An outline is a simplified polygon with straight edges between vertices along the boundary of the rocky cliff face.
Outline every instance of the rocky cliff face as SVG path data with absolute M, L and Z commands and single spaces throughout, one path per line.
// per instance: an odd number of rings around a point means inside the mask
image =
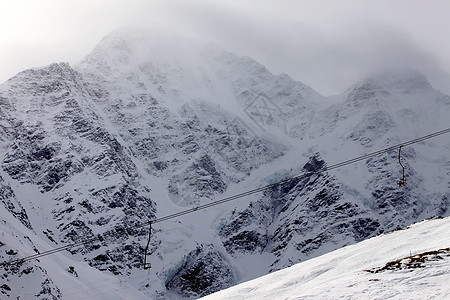
M 397 152 L 385 153 L 362 162 L 333 171 L 303 176 L 258 194 L 153 226 L 148 257 L 152 264 L 150 273 L 141 269 L 149 230 L 135 225 L 221 198 L 308 172 L 444 128 L 450 115 L 450 98 L 432 89 L 423 76 L 410 70 L 386 73 L 363 81 L 335 99 L 327 99 L 286 75 L 274 75 L 257 62 L 199 42 L 156 34 L 116 32 L 106 38 L 76 67 L 61 63 L 20 73 L 0 86 L 0 197 L 3 202 L 0 246 L 2 261 L 18 258 L 107 233 L 107 237 L 40 260 L 13 265 L 2 272 L 2 292 L 5 298 L 31 294 L 39 298 L 63 298 L 78 288 L 89 295 L 90 278 L 111 278 L 125 284 L 123 297 L 170 299 L 202 296 L 256 276 L 280 269 L 388 230 L 392 230 L 425 218 L 448 215 L 449 144 L 445 138 L 426 142 L 402 149 L 402 158 L 407 178 L 406 186 L 398 187 L 396 183 L 401 175 Z M 28 290 L 23 286 L 30 273 L 37 283 Z M 106 288 L 97 288 L 106 299 L 112 292 Z
M 271 253 L 270 271 L 281 269 L 301 261 L 384 232 L 400 228 L 422 219 L 448 215 L 448 180 L 442 180 L 442 175 L 448 173 L 447 163 L 436 166 L 441 175 L 433 174 L 431 160 L 447 161 L 445 150 L 449 144 L 443 136 L 440 143 L 421 144 L 401 149 L 401 159 L 405 169 L 406 185 L 398 186 L 396 182 L 402 178 L 402 168 L 398 162 L 398 149 L 368 159 L 360 163 L 327 173 L 315 174 L 290 181 L 267 192 L 245 209 L 231 212 L 220 231 L 227 251 L 235 257 L 251 254 Z M 446 126 L 445 115 L 449 114 L 449 97 L 433 90 L 424 77 L 411 70 L 402 70 L 398 72 L 391 72 L 363 81 L 341 96 L 341 102 L 317 112 L 317 122 L 308 130 L 317 140 L 308 145 L 317 152 L 309 154 L 309 161 L 300 169 L 284 169 L 285 174 L 299 174 L 313 172 L 331 162 L 339 162 L 351 157 L 342 154 L 348 152 L 356 156 L 394 145 L 406 140 L 403 136 L 417 137 L 426 133 L 416 126 L 439 129 Z M 436 116 L 432 122 L 430 116 Z

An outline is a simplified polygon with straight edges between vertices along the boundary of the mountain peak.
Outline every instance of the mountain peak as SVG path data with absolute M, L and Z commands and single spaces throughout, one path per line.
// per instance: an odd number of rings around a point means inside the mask
M 351 88 L 348 94 L 348 99 L 367 99 L 375 97 L 378 94 L 386 95 L 393 94 L 407 94 L 421 91 L 432 90 L 433 88 L 424 75 L 413 69 L 409 68 L 401 68 L 399 69 L 387 70 L 376 74 L 363 80 Z
M 170 65 L 175 61 L 179 61 L 183 60 L 184 63 L 193 56 L 197 55 L 200 50 L 204 48 L 206 43 L 203 44 L 199 41 L 192 37 L 185 36 L 167 28 L 154 27 L 156 28 L 125 28 L 116 30 L 105 36 L 93 50 L 80 62 L 79 67 L 84 68 L 91 66 L 102 69 L 108 68 L 121 69 L 133 68 L 150 62 Z

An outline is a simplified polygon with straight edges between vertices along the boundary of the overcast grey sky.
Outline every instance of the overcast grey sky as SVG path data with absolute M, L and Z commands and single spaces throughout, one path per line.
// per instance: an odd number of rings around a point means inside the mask
M 405 66 L 412 67 L 424 73 L 436 88 L 450 95 L 450 40 L 447 33 L 450 28 L 450 1 L 445 0 L 267 0 L 38 0 L 0 0 L 0 83 L 22 70 L 61 61 L 75 64 L 91 51 L 101 38 L 117 28 L 128 26 L 150 26 L 156 22 L 213 41 L 238 54 L 251 56 L 263 64 L 274 73 L 286 73 L 295 79 L 311 86 L 324 95 L 340 93 L 360 79 L 380 69 Z

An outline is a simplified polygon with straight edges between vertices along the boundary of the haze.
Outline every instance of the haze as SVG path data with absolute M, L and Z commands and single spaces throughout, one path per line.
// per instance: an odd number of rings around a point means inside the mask
M 309 85 L 324 95 L 340 93 L 362 78 L 382 69 L 401 67 L 412 67 L 426 75 L 434 87 L 450 95 L 450 41 L 447 37 L 447 31 L 450 26 L 450 1 L 441 0 L 425 1 L 414 0 L 376 1 L 346 0 L 337 1 L 275 0 L 209 0 L 118 0 L 114 1 L 22 0 L 11 1 L 1 0 L 0 25 L 0 82 L 4 82 L 19 71 L 52 63 L 64 61 L 74 65 L 92 50 L 101 38 L 117 28 L 132 26 L 146 26 L 163 25 L 201 39 L 210 40 L 240 55 L 247 55 L 257 60 L 275 73 L 286 73 L 295 79 Z

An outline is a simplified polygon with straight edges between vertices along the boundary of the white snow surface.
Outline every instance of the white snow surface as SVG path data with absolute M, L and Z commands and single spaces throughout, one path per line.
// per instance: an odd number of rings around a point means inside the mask
M 450 299 L 450 257 L 426 263 L 424 267 L 420 268 L 397 270 L 389 270 L 378 273 L 371 273 L 364 270 L 385 266 L 386 263 L 413 255 L 450 247 L 450 217 L 442 219 L 424 221 L 410 226 L 406 229 L 387 233 L 353 245 L 342 248 L 321 256 L 276 272 L 201 298 L 206 300 L 271 299 L 396 299 Z

